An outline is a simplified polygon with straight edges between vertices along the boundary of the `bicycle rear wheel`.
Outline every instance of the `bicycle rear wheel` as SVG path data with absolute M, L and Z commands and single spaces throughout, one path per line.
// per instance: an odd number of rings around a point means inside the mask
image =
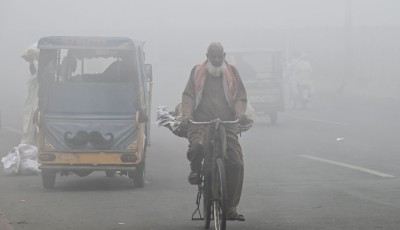
M 226 182 L 225 169 L 223 161 L 221 158 L 217 158 L 216 163 L 216 169 L 214 173 L 214 181 L 213 185 L 216 186 L 216 193 L 213 194 L 217 196 L 218 197 L 214 197 L 213 204 L 213 213 L 215 229 L 218 230 L 225 230 L 226 228 L 226 203 L 227 199 Z

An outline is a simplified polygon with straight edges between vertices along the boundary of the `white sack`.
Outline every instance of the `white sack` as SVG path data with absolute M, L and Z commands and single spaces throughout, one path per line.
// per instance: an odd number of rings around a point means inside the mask
M 23 175 L 37 175 L 40 171 L 38 168 L 37 154 L 38 150 L 35 146 L 26 144 L 21 144 L 17 147 L 13 147 L 7 155 L 1 159 L 4 166 L 4 172 L 8 175 L 14 175 L 18 174 Z
M 21 160 L 20 166 L 19 173 L 23 175 L 37 175 L 39 172 L 38 166 L 37 155 L 38 150 L 35 146 L 27 144 L 19 144 L 18 149 L 20 154 Z
M 3 169 L 5 173 L 9 175 L 18 174 L 20 166 L 21 160 L 18 148 L 17 147 L 13 147 L 7 155 L 1 159 L 1 160 L 3 164 Z

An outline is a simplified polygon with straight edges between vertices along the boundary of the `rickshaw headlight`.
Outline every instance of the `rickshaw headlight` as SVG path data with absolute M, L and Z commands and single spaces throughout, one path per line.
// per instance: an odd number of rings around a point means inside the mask
M 137 156 L 133 154 L 128 153 L 124 153 L 126 154 L 121 155 L 121 161 L 124 162 L 136 162 L 137 160 Z
M 39 160 L 42 161 L 54 161 L 56 157 L 55 154 L 49 153 L 41 153 L 39 156 Z

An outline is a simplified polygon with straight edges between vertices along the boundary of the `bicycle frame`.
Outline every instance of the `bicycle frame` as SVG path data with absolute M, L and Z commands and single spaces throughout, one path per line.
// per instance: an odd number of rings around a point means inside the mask
M 226 192 L 226 186 L 225 171 L 223 162 L 226 157 L 227 142 L 226 139 L 225 124 L 237 124 L 239 120 L 231 121 L 223 121 L 219 119 L 215 119 L 207 122 L 197 122 L 190 120 L 190 123 L 196 125 L 204 125 L 208 126 L 203 137 L 203 153 L 204 157 L 201 175 L 202 180 L 198 187 L 198 193 L 196 199 L 197 208 L 192 215 L 192 220 L 205 220 L 205 228 L 208 230 L 211 218 L 211 211 L 213 214 L 213 218 L 216 229 L 225 229 L 226 223 L 225 214 Z M 203 218 L 200 209 L 200 202 L 203 195 L 204 215 Z M 199 213 L 200 218 L 195 218 L 196 213 Z M 211 203 L 214 205 L 211 208 Z M 220 226 L 220 221 L 222 221 Z

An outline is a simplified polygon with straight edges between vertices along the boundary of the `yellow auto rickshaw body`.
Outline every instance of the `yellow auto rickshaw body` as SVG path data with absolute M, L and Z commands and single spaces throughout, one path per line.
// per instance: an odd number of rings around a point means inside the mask
M 94 171 L 105 171 L 107 176 L 112 176 L 116 174 L 125 175 L 134 180 L 135 185 L 141 187 L 144 183 L 144 175 L 145 161 L 149 143 L 150 128 L 149 121 L 151 104 L 152 82 L 151 64 L 145 64 L 144 57 L 143 42 L 122 37 L 82 37 L 56 36 L 39 39 L 38 48 L 40 50 L 38 75 L 39 91 L 39 103 L 37 116 L 38 138 L 38 150 L 39 167 L 42 171 L 42 179 L 44 188 L 54 188 L 56 174 L 67 175 L 74 173 L 80 176 L 85 176 Z

